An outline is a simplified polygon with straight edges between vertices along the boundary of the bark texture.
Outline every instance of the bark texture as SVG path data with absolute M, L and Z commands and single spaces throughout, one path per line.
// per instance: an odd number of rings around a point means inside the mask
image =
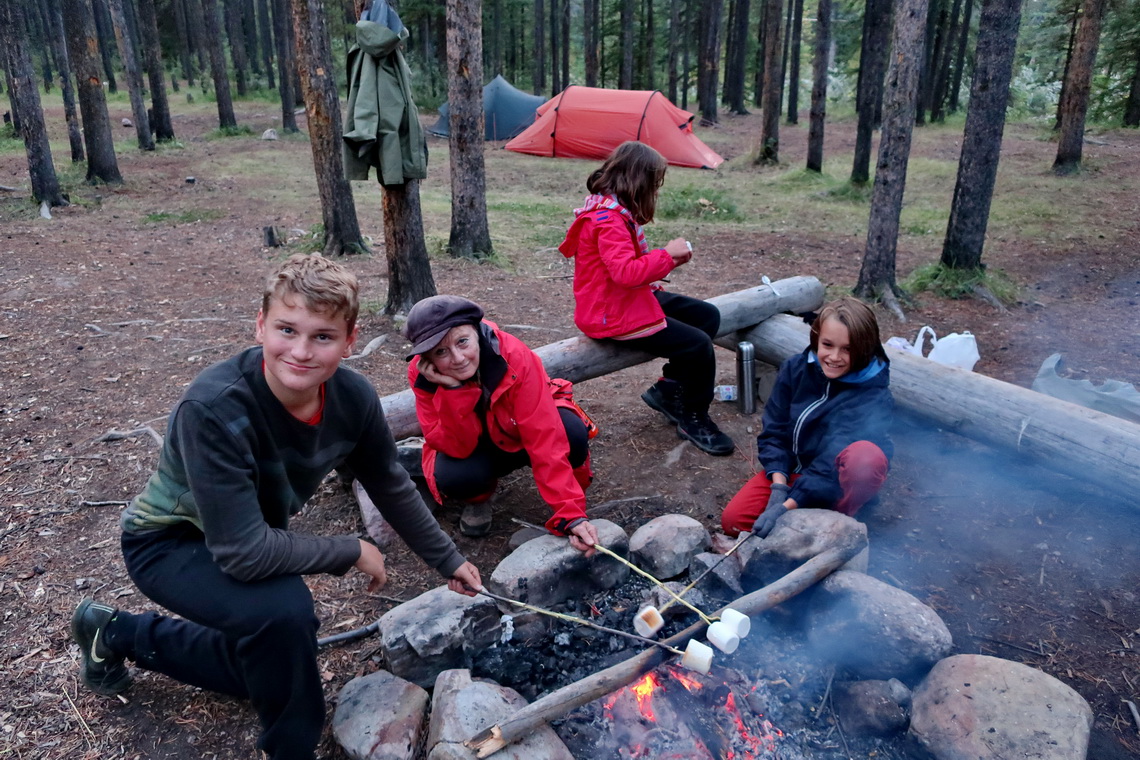
M 114 151 L 113 136 L 100 74 L 100 63 L 97 57 L 98 49 L 91 9 L 86 0 L 61 0 L 69 56 L 76 79 L 88 165 L 86 182 L 122 183 L 122 179 Z
M 203 14 L 202 21 L 209 57 L 212 78 L 215 86 L 215 93 L 220 129 L 233 128 L 237 126 L 236 118 L 233 108 L 230 87 L 222 43 L 222 34 L 218 16 L 217 0 L 201 0 Z
M 1053 167 L 1054 172 L 1062 175 L 1074 173 L 1080 169 L 1084 136 L 1084 131 L 1094 66 L 1099 44 L 1101 25 L 1104 12 L 1105 0 L 1086 0 L 1076 37 L 1071 66 L 1068 71 L 1059 110 L 1061 123 L 1057 154 Z
M 970 99 L 950 216 L 940 262 L 947 267 L 962 269 L 980 269 L 990 207 L 997 174 L 1021 11 L 1021 0 L 984 0 L 982 7 Z
M 288 133 L 299 132 L 295 115 L 296 94 L 294 90 L 294 78 L 295 64 L 293 34 L 293 27 L 290 20 L 289 0 L 273 0 L 274 4 L 273 20 L 278 72 L 278 87 L 282 111 L 282 131 Z
M 729 19 L 724 84 L 724 101 L 731 113 L 742 115 L 748 114 L 744 101 L 744 84 L 746 77 L 746 68 L 750 13 L 750 0 L 734 0 Z
M 359 227 L 352 190 L 344 171 L 342 151 L 343 129 L 338 91 L 333 75 L 331 44 L 323 0 L 293 0 L 292 5 L 298 64 L 306 106 L 308 130 L 322 211 L 325 238 L 323 253 L 328 257 L 367 251 Z
M 151 127 L 158 142 L 171 141 L 175 139 L 163 73 L 163 63 L 154 0 L 137 0 L 144 61 L 149 80 L 151 96 Z
M 798 113 L 799 105 L 798 101 L 799 89 L 802 30 L 802 22 L 804 6 L 803 0 L 789 0 L 792 11 L 791 40 L 789 50 L 787 116 L 787 124 L 798 124 Z
M 723 13 L 723 0 L 703 0 L 698 19 L 698 103 L 703 123 L 712 124 L 719 122 L 717 113 L 721 28 L 721 20 Z
M 894 296 L 896 289 L 896 254 L 899 223 L 918 98 L 918 81 L 923 58 L 925 16 L 927 12 L 927 0 L 901 0 L 896 11 L 890 60 L 884 96 L 884 117 L 872 196 L 866 248 L 855 293 L 861 297 L 871 299 Z
M 125 73 L 139 148 L 146 151 L 153 151 L 155 146 L 146 109 L 141 72 L 137 48 L 128 25 L 124 8 L 124 0 L 109 0 L 115 35 Z
M 819 0 L 818 4 L 813 56 L 813 84 L 810 113 L 806 169 L 822 173 L 828 75 L 828 62 L 831 39 L 831 21 L 832 7 L 831 0 Z
M 781 64 L 781 20 L 783 16 L 782 0 L 766 0 L 765 8 L 764 67 L 762 106 L 763 110 L 762 128 L 756 163 L 778 163 L 780 107 L 782 102 L 782 86 L 783 74 Z
M 855 184 L 865 184 L 870 178 L 871 143 L 874 130 L 880 125 L 884 74 L 887 68 L 892 0 L 867 0 L 865 8 L 858 86 L 856 97 L 857 127 L 851 182 Z
M 1131 82 L 1129 97 L 1126 103 L 1123 121 L 1124 126 L 1136 127 L 1140 125 L 1140 43 L 1137 46 L 1137 58 L 1135 68 Z
M 71 65 L 67 49 L 61 9 L 58 4 L 54 4 L 47 9 L 51 29 L 51 38 L 60 73 L 61 91 L 65 114 L 72 163 L 85 161 L 85 152 L 76 101 L 76 94 Z
M 401 185 L 384 186 L 382 205 L 385 239 L 385 248 L 388 265 L 388 294 L 385 314 L 406 313 L 418 301 L 437 294 L 424 238 L 422 214 L 419 195 L 420 180 L 408 179 Z M 414 419 L 414 400 L 411 414 Z

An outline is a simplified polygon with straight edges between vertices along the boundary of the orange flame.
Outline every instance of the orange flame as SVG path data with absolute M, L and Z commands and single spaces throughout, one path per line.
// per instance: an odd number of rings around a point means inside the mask
M 652 694 L 660 685 L 654 673 L 650 672 L 640 681 L 631 687 L 633 693 L 637 701 L 642 716 L 651 721 L 656 722 L 656 717 L 652 708 Z
M 703 684 L 699 681 L 688 677 L 676 670 L 671 670 L 670 675 L 679 682 L 691 693 L 699 690 L 703 688 Z

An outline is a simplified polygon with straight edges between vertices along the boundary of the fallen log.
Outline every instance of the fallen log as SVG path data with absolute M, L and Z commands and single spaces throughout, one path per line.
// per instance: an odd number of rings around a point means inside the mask
M 668 655 L 661 647 L 652 647 L 644 652 L 549 694 L 526 706 L 509 718 L 482 731 L 463 743 L 481 758 L 485 758 L 530 733 L 541 724 L 625 686 L 663 662 Z M 867 546 L 866 535 L 852 534 L 772 583 L 740 598 L 715 613 L 717 617 L 727 608 L 732 608 L 751 616 L 759 614 L 784 602 L 814 585 L 845 564 Z M 700 621 L 664 641 L 666 645 L 681 649 L 707 627 Z
M 707 299 L 721 310 L 720 335 L 730 334 L 756 324 L 773 315 L 785 312 L 800 313 L 820 308 L 824 298 L 824 286 L 815 277 L 795 277 Z M 627 349 L 612 342 L 599 342 L 580 335 L 535 349 L 550 376 L 580 382 L 652 360 L 652 355 Z M 419 434 L 420 428 L 415 414 L 414 397 L 410 389 L 383 397 L 381 401 L 389 427 L 397 440 Z
M 1132 503 L 1140 487 L 1140 425 L 981 374 L 947 366 L 887 346 L 886 350 L 891 360 L 891 389 L 898 407 L 940 427 L 989 445 L 1018 452 L 1041 464 L 1084 481 L 1092 481 Z M 774 365 L 803 350 L 808 344 L 808 326 L 799 319 L 779 314 L 752 328 L 718 339 L 718 344 L 733 348 L 740 339 L 753 342 L 756 358 Z

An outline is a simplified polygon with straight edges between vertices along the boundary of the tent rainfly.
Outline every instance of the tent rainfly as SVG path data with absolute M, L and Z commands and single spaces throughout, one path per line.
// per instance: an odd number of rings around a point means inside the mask
M 534 124 L 503 146 L 508 150 L 539 156 L 581 158 L 606 158 L 621 142 L 637 139 L 657 149 L 672 166 L 714 169 L 725 160 L 693 134 L 692 123 L 694 115 L 673 105 L 660 91 L 633 91 L 571 86 L 539 107 Z
M 517 135 L 534 122 L 536 109 L 545 102 L 543 97 L 525 93 L 512 86 L 502 75 L 498 75 L 483 88 L 482 98 L 485 122 L 485 140 L 507 140 Z M 449 137 L 449 106 L 445 102 L 439 109 L 440 117 L 434 125 L 428 129 L 431 134 L 442 137 Z

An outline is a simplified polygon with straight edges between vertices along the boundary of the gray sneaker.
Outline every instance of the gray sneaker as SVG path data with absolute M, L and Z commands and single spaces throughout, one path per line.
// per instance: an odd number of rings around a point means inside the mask
M 130 686 L 131 677 L 123 657 L 113 652 L 105 643 L 105 628 L 119 611 L 85 597 L 78 605 L 71 620 L 71 634 L 80 651 L 81 661 L 81 672 L 83 680 L 92 691 L 102 695 L 111 696 L 121 693 Z
M 492 519 L 492 507 L 489 501 L 479 503 L 469 503 L 465 505 L 460 520 L 460 531 L 463 535 L 471 537 L 483 537 L 490 531 Z

